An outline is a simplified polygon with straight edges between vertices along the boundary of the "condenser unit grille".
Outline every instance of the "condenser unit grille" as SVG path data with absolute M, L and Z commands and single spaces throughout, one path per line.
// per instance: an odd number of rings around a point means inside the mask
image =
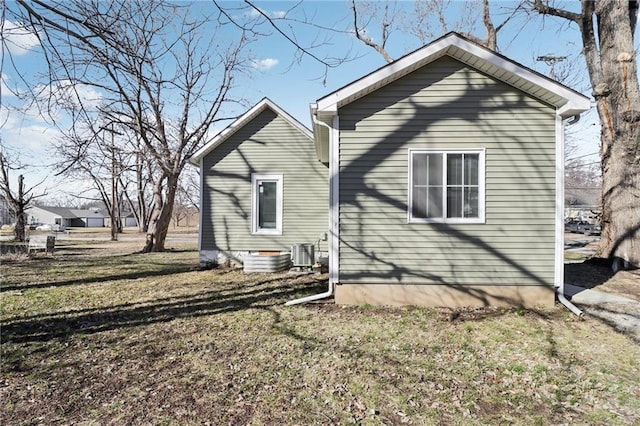
M 315 255 L 314 250 L 314 244 L 294 244 L 292 247 L 292 262 L 293 266 L 298 267 L 311 267 L 314 263 L 314 259 Z

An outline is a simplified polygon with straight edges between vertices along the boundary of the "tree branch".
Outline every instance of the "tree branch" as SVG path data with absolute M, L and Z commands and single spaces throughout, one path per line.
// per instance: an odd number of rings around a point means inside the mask
M 382 55 L 385 61 L 389 63 L 393 61 L 393 59 L 388 53 L 384 47 L 386 43 L 388 34 L 387 30 L 389 25 L 385 22 L 383 22 L 382 27 L 382 44 L 378 44 L 374 42 L 371 38 L 362 35 L 362 31 L 358 26 L 358 21 L 357 8 L 354 0 L 352 0 L 351 4 L 351 8 L 353 12 L 353 18 L 354 32 L 357 39 L 361 41 L 366 45 L 372 48 L 377 52 Z

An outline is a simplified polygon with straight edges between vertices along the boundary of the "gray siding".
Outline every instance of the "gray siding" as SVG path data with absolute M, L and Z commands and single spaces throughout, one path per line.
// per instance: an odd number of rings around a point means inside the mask
M 322 231 L 326 233 L 328 226 L 328 172 L 326 167 L 317 161 L 313 142 L 287 121 L 266 109 L 205 157 L 202 162 L 204 174 L 201 239 L 201 250 L 243 251 L 266 250 L 289 250 L 292 243 L 314 243 Z M 266 173 L 283 174 L 283 235 L 252 235 L 251 230 L 251 173 Z
M 474 285 L 552 285 L 554 273 L 555 179 L 555 113 L 554 109 L 453 59 L 445 57 L 340 109 L 340 283 L 408 283 Z M 486 148 L 485 210 L 486 222 L 482 224 L 430 224 L 408 223 L 408 148 L 462 149 L 467 148 Z

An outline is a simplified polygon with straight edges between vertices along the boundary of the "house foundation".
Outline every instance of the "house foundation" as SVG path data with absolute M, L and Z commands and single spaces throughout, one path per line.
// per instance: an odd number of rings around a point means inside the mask
M 539 286 L 478 285 L 474 286 L 442 285 L 372 284 L 348 284 L 344 283 L 336 285 L 335 294 L 335 300 L 337 304 L 350 305 L 360 305 L 364 304 L 384 306 L 398 306 L 409 305 L 429 307 L 450 307 L 455 308 L 497 306 L 501 307 L 552 308 L 555 302 L 555 293 L 553 287 Z

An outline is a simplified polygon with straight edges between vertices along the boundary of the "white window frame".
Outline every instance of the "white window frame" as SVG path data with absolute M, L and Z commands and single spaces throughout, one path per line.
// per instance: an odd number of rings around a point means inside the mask
M 251 174 L 252 196 L 252 234 L 282 235 L 283 213 L 283 174 Z M 271 182 L 276 182 L 276 229 L 260 228 L 259 225 L 258 209 L 259 197 L 259 183 L 264 181 Z
M 407 211 L 409 223 L 485 223 L 485 148 L 459 149 L 454 150 L 444 149 L 437 149 L 408 149 L 408 200 Z M 478 217 L 470 218 L 447 218 L 447 182 L 446 178 L 447 174 L 447 167 L 446 154 L 478 154 Z M 439 218 L 419 218 L 413 217 L 413 154 L 443 154 L 443 165 L 442 169 L 443 177 L 443 192 L 442 197 L 443 217 Z

